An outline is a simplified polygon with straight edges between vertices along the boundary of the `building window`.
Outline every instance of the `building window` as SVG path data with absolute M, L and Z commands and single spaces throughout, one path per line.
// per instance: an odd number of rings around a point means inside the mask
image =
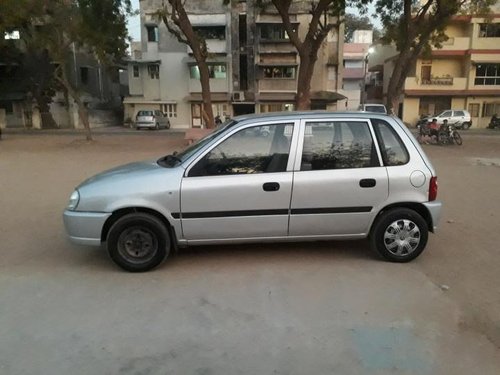
M 139 67 L 138 65 L 134 65 L 133 68 L 133 77 L 136 78 L 140 77 L 140 72 Z
M 480 26 L 479 37 L 494 38 L 500 38 L 500 24 L 496 23 L 490 23 L 486 24 L 480 24 Z
M 264 70 L 264 78 L 277 78 L 294 79 L 295 77 L 296 69 L 295 67 L 283 66 L 278 66 L 274 67 L 265 67 Z
M 159 38 L 158 31 L 158 27 L 156 26 L 146 26 L 148 41 L 149 42 L 158 42 Z
M 500 64 L 480 64 L 476 65 L 476 72 L 475 85 L 500 85 Z
M 177 105 L 175 104 L 163 104 L 162 107 L 162 111 L 166 116 L 170 118 L 174 118 L 177 117 Z
M 13 114 L 13 102 L 11 101 L 3 101 L 1 102 L 0 103 L 0 109 L 4 109 L 7 115 L 8 114 Z
M 469 104 L 469 111 L 471 115 L 471 117 L 479 117 L 480 105 L 479 103 L 473 103 Z
M 159 65 L 155 64 L 150 64 L 152 65 L 148 65 L 148 73 L 152 80 L 153 79 L 159 79 Z
M 290 111 L 294 111 L 295 107 L 296 106 L 292 103 L 278 103 L 274 104 L 261 104 L 260 107 L 260 113 L 277 112 Z
M 81 83 L 84 84 L 88 84 L 89 78 L 89 68 L 87 67 L 80 67 L 80 75 Z
M 289 40 L 289 36 L 282 25 L 263 24 L 265 25 L 261 25 L 260 30 L 260 35 L 261 39 L 266 40 Z M 295 26 L 294 28 L 294 32 L 296 30 Z
M 20 38 L 20 32 L 17 30 L 16 30 L 9 32 L 5 32 L 4 35 L 4 39 L 7 40 L 19 40 Z
M 209 39 L 213 39 L 224 40 L 226 37 L 225 30 L 225 26 L 215 26 L 203 27 L 199 26 L 197 27 L 193 27 L 193 30 L 201 37 L 207 40 Z
M 483 108 L 483 116 L 481 117 L 490 117 L 497 113 L 497 116 L 500 112 L 500 102 L 495 102 L 497 103 L 484 103 Z
M 209 74 L 209 78 L 218 79 L 226 79 L 227 75 L 226 66 L 225 64 L 210 64 L 212 65 L 208 65 Z M 199 69 L 197 65 L 192 65 L 194 66 L 190 66 L 190 78 L 195 79 L 200 79 L 200 73 Z

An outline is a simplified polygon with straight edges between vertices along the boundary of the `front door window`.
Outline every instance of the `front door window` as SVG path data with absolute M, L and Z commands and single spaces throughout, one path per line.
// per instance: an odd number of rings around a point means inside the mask
M 286 171 L 291 141 L 292 131 L 292 125 L 288 124 L 274 124 L 272 125 L 265 125 L 244 129 L 234 134 L 213 149 L 201 159 L 189 172 L 189 177 L 247 174 L 273 173 Z

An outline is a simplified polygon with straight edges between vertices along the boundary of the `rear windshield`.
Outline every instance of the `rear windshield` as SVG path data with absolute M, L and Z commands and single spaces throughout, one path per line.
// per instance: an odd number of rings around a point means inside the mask
M 137 115 L 138 116 L 153 116 L 153 111 L 139 111 Z
M 365 111 L 381 113 L 386 113 L 386 110 L 384 106 L 380 105 L 366 105 L 365 107 Z

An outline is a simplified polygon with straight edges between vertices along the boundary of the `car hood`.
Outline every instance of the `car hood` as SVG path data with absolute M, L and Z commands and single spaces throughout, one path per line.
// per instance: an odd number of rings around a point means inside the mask
M 86 180 L 77 187 L 80 194 L 80 200 L 77 207 L 77 211 L 110 212 L 125 207 L 146 207 L 160 211 L 167 208 L 177 209 L 178 201 L 178 193 L 184 170 L 182 166 L 167 168 L 161 166 L 155 161 L 143 161 L 117 167 L 98 174 Z
M 90 184 L 102 182 L 107 181 L 111 179 L 116 179 L 118 180 L 126 178 L 127 179 L 132 178 L 143 175 L 155 170 L 162 169 L 155 160 L 146 161 L 136 162 L 116 167 L 106 171 L 97 174 L 89 178 L 83 182 L 78 186 L 78 189 Z

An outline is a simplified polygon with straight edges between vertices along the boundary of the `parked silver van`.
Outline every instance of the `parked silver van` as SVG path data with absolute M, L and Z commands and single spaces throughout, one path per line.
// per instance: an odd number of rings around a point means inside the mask
M 157 266 L 171 254 L 174 248 L 193 245 L 255 242 L 363 239 L 369 237 L 371 245 L 385 259 L 395 262 L 407 262 L 417 257 L 426 247 L 429 231 L 434 233 L 440 217 L 441 202 L 437 201 L 437 178 L 434 168 L 413 136 L 398 118 L 374 113 L 287 112 L 262 115 L 248 115 L 235 118 L 184 151 L 154 160 L 125 165 L 97 175 L 80 184 L 71 195 L 64 217 L 65 228 L 73 243 L 98 246 L 105 243 L 113 261 L 127 271 L 145 271 Z

